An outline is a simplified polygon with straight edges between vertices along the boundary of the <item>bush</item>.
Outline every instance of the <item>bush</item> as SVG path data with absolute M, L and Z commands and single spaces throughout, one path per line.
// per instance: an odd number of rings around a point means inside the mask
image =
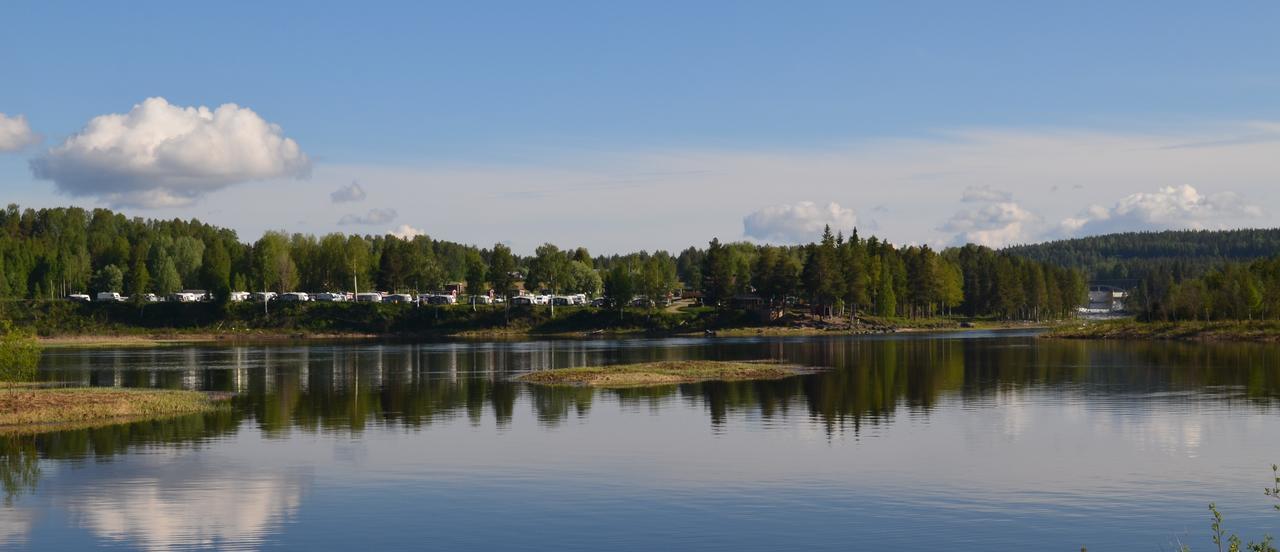
M 29 330 L 15 328 L 9 320 L 2 320 L 0 324 L 0 382 L 12 382 L 31 381 L 35 379 L 41 352 L 41 347 L 34 337 L 34 333 Z

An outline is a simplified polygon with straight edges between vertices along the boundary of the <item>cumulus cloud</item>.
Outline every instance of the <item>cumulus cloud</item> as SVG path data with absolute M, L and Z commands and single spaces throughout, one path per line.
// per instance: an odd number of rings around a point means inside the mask
M 349 225 L 353 224 L 366 225 L 370 225 L 385 224 L 394 220 L 397 216 L 397 212 L 393 209 L 370 209 L 365 215 L 348 214 L 343 216 L 338 222 L 341 225 Z
M 33 132 L 24 115 L 9 116 L 0 112 L 0 152 L 16 151 L 40 141 Z
M 1154 192 L 1141 192 L 1128 195 L 1109 207 L 1094 205 L 1075 216 L 1062 219 L 1059 230 L 1065 235 L 1088 235 L 1115 232 L 1189 228 L 1195 229 L 1237 227 L 1244 224 L 1242 219 L 1257 218 L 1263 214 L 1260 208 L 1241 199 L 1237 194 L 1230 192 L 1205 195 L 1189 185 L 1163 187 Z
M 154 97 L 134 106 L 128 113 L 99 115 L 90 120 L 81 131 L 32 161 L 31 168 L 36 178 L 54 181 L 59 190 L 71 195 L 97 197 L 114 206 L 173 207 L 190 205 L 206 194 L 242 182 L 281 177 L 307 177 L 311 162 L 295 141 L 284 136 L 281 127 L 266 121 L 251 109 L 228 103 L 214 108 L 173 106 L 163 98 Z
M 334 203 L 355 202 L 363 201 L 366 197 L 365 191 L 358 181 L 352 181 L 351 183 L 338 189 L 330 194 L 331 199 Z
M 800 243 L 817 239 L 828 224 L 833 230 L 850 230 L 856 225 L 857 219 L 852 209 L 847 209 L 833 202 L 821 207 L 811 201 L 803 201 L 798 203 L 769 206 L 748 214 L 743 220 L 745 235 L 759 240 L 792 243 Z
M 994 189 L 989 185 L 982 185 L 980 186 L 969 186 L 964 189 L 962 196 L 962 202 L 1006 202 L 1012 200 L 1012 194 L 1006 191 Z
M 387 232 L 390 235 L 406 240 L 411 239 L 417 236 L 422 236 L 426 235 L 424 230 L 413 227 L 408 224 L 403 224 L 398 227 Z
M 1027 241 L 1039 221 L 1039 217 L 1014 202 L 995 202 L 982 207 L 959 212 L 938 229 L 955 234 L 953 241 L 956 244 L 972 243 L 993 247 L 998 247 Z

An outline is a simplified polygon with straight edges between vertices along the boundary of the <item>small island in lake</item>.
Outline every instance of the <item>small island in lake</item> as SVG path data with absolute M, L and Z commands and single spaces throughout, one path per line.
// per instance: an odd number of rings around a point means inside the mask
M 72 429 L 114 424 L 126 421 L 135 421 L 202 413 L 214 409 L 224 397 L 195 391 L 144 389 L 96 388 L 64 388 L 17 384 L 0 384 L 0 434 L 20 434 L 53 429 Z
M 813 368 L 769 362 L 688 360 L 680 360 L 608 366 L 554 369 L 532 372 L 518 377 L 518 381 L 546 385 L 564 385 L 602 387 L 607 388 L 694 383 L 708 381 L 734 381 L 779 379 L 813 371 Z

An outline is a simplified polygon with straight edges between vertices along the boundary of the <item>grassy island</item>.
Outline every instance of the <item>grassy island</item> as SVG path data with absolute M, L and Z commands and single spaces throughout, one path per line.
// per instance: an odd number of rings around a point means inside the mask
M 813 370 L 798 366 L 763 362 L 699 361 L 663 361 L 657 362 L 609 366 L 555 369 L 533 372 L 520 376 L 517 380 L 529 383 L 548 385 L 588 386 L 608 388 L 693 383 L 707 381 L 731 381 L 779 379 Z
M 213 410 L 224 397 L 196 391 L 106 388 L 65 388 L 18 384 L 0 384 L 0 434 L 28 433 L 53 429 L 74 429 L 125 422 L 201 413 Z

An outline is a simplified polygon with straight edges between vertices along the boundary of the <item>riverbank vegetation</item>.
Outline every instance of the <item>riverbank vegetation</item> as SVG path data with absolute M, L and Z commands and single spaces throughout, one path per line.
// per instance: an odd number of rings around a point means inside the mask
M 762 362 L 736 362 L 693 360 L 682 360 L 608 366 L 554 369 L 531 372 L 518 377 L 518 381 L 546 385 L 566 385 L 610 388 L 694 383 L 706 381 L 735 381 L 779 379 L 805 372 L 803 368 L 796 366 Z

